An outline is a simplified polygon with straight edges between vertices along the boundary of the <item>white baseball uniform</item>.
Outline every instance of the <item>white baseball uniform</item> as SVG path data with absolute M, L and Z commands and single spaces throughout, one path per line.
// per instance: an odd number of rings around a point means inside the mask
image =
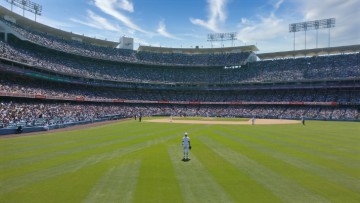
M 189 155 L 190 139 L 186 134 L 182 139 L 182 142 L 184 154 L 184 159 L 188 159 Z

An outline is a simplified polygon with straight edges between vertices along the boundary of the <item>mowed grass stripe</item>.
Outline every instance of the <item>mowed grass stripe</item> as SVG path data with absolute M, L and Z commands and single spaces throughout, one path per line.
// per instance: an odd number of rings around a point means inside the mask
M 205 168 L 209 171 L 214 178 L 235 201 L 236 202 L 278 202 L 282 201 L 269 190 L 252 178 L 246 173 L 240 170 L 235 166 L 215 153 L 213 149 L 208 147 L 199 140 L 197 137 L 206 136 L 212 133 L 208 131 L 202 131 L 200 135 L 193 136 L 192 142 L 194 147 L 192 151 Z
M 282 139 L 292 144 L 296 144 L 300 143 L 305 146 L 305 145 L 310 149 L 316 149 L 319 151 L 330 152 L 338 155 L 344 157 L 354 158 L 354 151 L 360 152 L 359 146 L 360 144 L 358 137 L 360 136 L 360 128 L 355 123 L 346 131 L 341 132 L 337 132 L 337 140 L 332 140 L 322 135 L 326 134 L 333 133 L 333 131 L 338 131 L 337 126 L 341 124 L 334 123 L 332 127 L 328 126 L 328 128 L 322 125 L 300 127 L 299 126 L 292 128 L 288 126 L 271 126 L 267 127 L 261 126 L 256 126 L 256 132 L 262 132 L 263 135 L 271 134 L 275 135 L 271 138 L 278 139 Z M 357 134 L 358 136 L 352 140 L 346 140 L 352 134 Z M 318 130 L 323 128 L 326 128 L 321 131 Z
M 289 129 L 285 131 L 282 131 L 282 133 L 286 133 L 287 135 L 292 134 L 289 136 L 293 136 L 294 140 L 297 140 L 303 142 L 308 142 L 315 145 L 319 144 L 319 146 L 325 146 L 323 147 L 332 146 L 335 142 L 337 148 L 334 148 L 334 151 L 342 148 L 345 148 L 351 150 L 359 150 L 358 145 L 359 147 L 359 142 L 354 142 L 358 138 L 348 138 L 352 135 L 356 134 L 360 137 L 360 128 L 357 133 L 354 125 L 346 131 L 340 131 L 335 127 L 330 128 L 319 131 L 319 128 L 324 128 L 324 126 L 312 126 L 314 127 L 304 129 L 300 129 L 300 132 L 293 129 Z M 335 133 L 335 135 L 329 136 L 331 133 Z M 300 134 L 302 136 L 296 136 Z M 327 134 L 328 136 L 323 136 Z
M 309 122 L 303 129 L 301 125 L 262 126 L 234 126 L 208 125 L 140 123 L 135 121 L 126 121 L 119 127 L 115 125 L 111 127 L 101 126 L 102 130 L 93 127 L 90 131 L 95 134 L 88 136 L 82 131 L 76 131 L 58 134 L 9 138 L 10 147 L 0 139 L 0 149 L 10 157 L 15 150 L 14 146 L 25 149 L 20 153 L 24 157 L 18 162 L 11 159 L 7 161 L 7 166 L 0 165 L 0 177 L 5 168 L 18 171 L 20 175 L 6 178 L 0 182 L 0 202 L 86 202 L 98 198 L 93 193 L 98 190 L 97 195 L 106 194 L 109 202 L 185 202 L 184 194 L 174 165 L 173 158 L 182 164 L 181 139 L 185 131 L 189 132 L 193 147 L 191 165 L 196 160 L 201 170 L 195 173 L 204 172 L 221 191 L 221 194 L 214 194 L 215 200 L 224 199 L 219 196 L 225 195 L 228 202 L 255 202 L 247 199 L 260 200 L 256 202 L 292 202 L 301 201 L 319 202 L 323 201 L 342 202 L 360 202 L 357 193 L 325 177 L 316 174 L 325 168 L 325 172 L 329 170 L 333 173 L 337 171 L 322 162 L 335 165 L 342 175 L 352 173 L 356 178 L 355 169 L 359 168 L 359 163 L 348 163 L 351 161 L 355 162 L 359 154 L 353 148 L 359 140 L 353 140 L 351 147 L 341 152 L 352 136 L 345 134 L 321 144 L 322 135 L 310 134 L 313 128 L 321 132 L 321 122 L 315 123 Z M 298 189 L 294 185 L 300 187 L 298 196 L 306 195 L 300 199 L 296 196 L 289 201 L 273 191 L 282 191 L 277 184 L 284 184 L 284 193 Z M 131 181 L 132 185 L 121 185 L 115 181 L 109 183 L 111 176 L 115 179 L 124 172 L 130 175 L 120 179 L 124 181 Z M 336 129 L 332 132 L 339 132 L 341 124 L 324 124 Z M 353 123 L 345 125 L 352 131 L 356 132 L 357 127 Z M 125 188 L 126 195 L 117 195 L 119 187 Z M 338 146 L 337 150 L 326 151 L 327 146 Z M 195 197 L 203 201 L 208 192 Z M 51 164 L 46 165 L 46 155 L 50 155 Z M 32 153 L 31 147 L 35 153 L 27 157 L 25 151 Z M 22 166 L 29 167 L 27 172 L 22 171 Z M 36 141 L 41 137 L 48 141 L 40 142 Z M 180 172 L 186 173 L 190 169 L 187 167 Z M 325 129 L 324 134 L 330 133 L 331 129 Z M 276 185 L 270 185 L 271 181 L 278 181 Z M 353 152 L 354 158 L 349 157 L 349 152 Z M 169 150 L 174 150 L 174 157 L 170 154 Z M 165 165 L 156 170 L 159 163 Z M 139 186 L 138 180 L 142 180 L 143 186 Z M 188 198 L 187 202 L 198 202 Z M 317 142 L 322 150 L 316 149 Z M 73 152 L 77 158 L 70 158 Z M 5 146 L 10 151 L 4 150 L 1 146 Z M 265 177 L 270 170 L 270 178 Z M 264 175 L 256 179 L 259 173 Z M 69 142 L 74 136 L 76 132 L 74 141 Z M 38 163 L 31 164 L 31 159 Z M 55 160 L 61 161 L 55 165 Z M 148 185 L 145 180 L 151 180 Z M 333 151 L 341 153 L 335 155 Z M 210 184 L 210 191 L 214 190 Z M 275 180 L 278 175 L 281 179 Z M 272 190 L 268 187 L 277 187 Z M 304 158 L 311 156 L 310 160 Z
M 144 150 L 138 153 L 141 158 L 142 165 L 141 166 L 137 183 L 136 188 L 134 192 L 134 201 L 132 202 L 137 202 L 141 203 L 146 202 L 148 203 L 153 202 L 182 202 L 182 197 L 181 193 L 176 177 L 173 167 L 171 163 L 170 158 L 167 152 L 167 144 L 158 144 Z
M 350 168 L 355 169 L 359 168 L 359 162 L 353 160 L 359 160 L 359 154 L 358 150 L 350 150 L 352 149 L 341 150 L 345 147 L 337 147 L 337 142 L 330 144 L 325 145 L 322 143 L 313 142 L 312 140 L 308 140 L 307 141 L 308 137 L 313 137 L 317 135 L 306 134 L 300 133 L 295 129 L 291 132 L 282 128 L 257 128 L 260 126 L 256 126 L 256 128 L 252 130 L 247 128 L 236 130 L 240 133 L 243 132 L 248 135 L 262 139 L 266 140 L 270 143 L 276 143 L 282 146 L 287 146 L 295 149 L 300 150 L 304 153 L 311 155 L 315 154 L 319 158 L 323 158 L 323 160 L 328 160 L 339 161 L 338 166 L 342 166 Z M 360 145 L 358 138 L 352 142 L 355 143 L 359 143 Z M 320 128 L 322 126 L 317 126 Z
M 267 161 L 265 160 L 257 160 L 256 157 L 248 157 L 249 154 L 254 152 L 248 149 L 244 149 L 237 151 L 239 147 L 238 143 L 235 144 L 220 137 L 215 135 L 210 137 L 208 136 L 199 137 L 200 140 L 206 145 L 214 150 L 221 157 L 229 162 L 243 172 L 248 174 L 252 178 L 256 181 L 261 184 L 283 201 L 288 202 L 329 202 L 327 199 L 317 194 L 312 192 L 290 179 L 289 179 L 281 174 L 275 172 L 263 165 L 262 161 Z
M 190 203 L 195 202 L 235 202 L 224 189 L 225 188 L 221 187 L 205 167 L 201 163 L 194 154 L 190 155 L 191 160 L 187 162 L 181 161 L 182 157 L 182 150 L 181 145 L 171 145 L 168 147 L 168 151 L 173 166 L 176 174 L 177 181 L 179 185 L 182 192 L 182 202 L 186 202 Z
M 19 173 L 20 175 L 10 177 L 4 176 L 6 180 L 1 180 L 0 190 L 0 194 L 6 193 L 21 187 L 26 187 L 26 185 L 31 184 L 35 182 L 41 181 L 54 176 L 58 176 L 65 173 L 69 173 L 80 168 L 95 164 L 98 162 L 111 159 L 133 152 L 144 149 L 153 145 L 161 143 L 173 138 L 178 137 L 178 129 L 173 128 L 171 129 L 167 129 L 167 136 L 157 134 L 152 136 L 147 136 L 125 142 L 120 142 L 115 145 L 104 148 L 96 149 L 78 154 L 75 156 L 70 155 L 64 158 L 58 160 L 54 160 L 46 162 L 42 165 L 30 169 L 33 170 L 23 172 L 21 168 L 15 168 L 21 172 L 14 172 L 15 174 Z
M 102 175 L 107 171 L 109 166 L 105 164 L 95 161 L 95 164 L 89 164 L 78 167 L 70 171 L 63 173 L 56 171 L 51 171 L 58 174 L 55 177 L 51 174 L 43 174 L 44 178 L 40 181 L 36 181 L 30 184 L 25 187 L 20 187 L 7 193 L 0 195 L 0 202 L 4 202 L 9 203 L 13 202 L 16 203 L 22 203 L 20 202 L 28 203 L 35 202 L 33 203 L 46 202 L 60 202 L 58 203 L 67 202 L 80 202 L 84 200 Z
M 128 161 L 119 165 L 115 166 L 111 166 L 99 179 L 83 202 L 86 203 L 111 202 L 132 202 L 134 197 L 134 193 L 139 175 L 139 171 L 142 163 L 138 160 L 131 162 Z
M 6 146 L 11 146 L 11 148 L 7 148 L 1 149 L 1 152 L 11 155 L 15 158 L 22 158 L 31 153 L 35 153 L 38 151 L 42 152 L 43 150 L 56 148 L 57 146 L 61 146 L 76 143 L 95 140 L 113 136 L 120 136 L 130 134 L 141 134 L 141 131 L 145 130 L 142 128 L 137 128 L 137 126 L 127 120 L 126 122 L 119 122 L 116 126 L 115 124 L 103 126 L 100 126 L 96 128 L 92 128 L 91 131 L 87 129 L 71 131 L 67 132 L 63 132 L 56 134 L 37 135 L 27 136 L 16 138 L 19 139 L 26 140 L 26 144 L 30 146 L 23 146 L 22 142 L 18 143 L 19 144 L 13 143 L 10 144 L 7 142 L 12 141 L 11 138 L 3 139 L 5 140 L 0 139 L 0 144 L 4 144 Z M 46 138 L 47 142 L 40 142 L 38 136 Z M 125 123 L 129 123 L 129 125 L 124 125 Z M 153 127 L 156 128 L 156 126 Z
M 102 134 L 101 136 L 93 137 L 90 139 L 84 137 L 83 140 L 76 140 L 76 141 L 64 144 L 65 143 L 60 143 L 55 146 L 51 143 L 51 147 L 45 147 L 40 150 L 36 150 L 32 152 L 25 153 L 20 159 L 18 154 L 10 154 L 6 157 L 2 158 L 3 159 L 0 166 L 0 169 L 7 169 L 11 170 L 11 167 L 14 167 L 31 163 L 32 164 L 41 161 L 46 160 L 63 155 L 76 153 L 77 152 L 100 147 L 105 147 L 109 145 L 115 144 L 117 142 L 121 142 L 140 137 L 150 135 L 149 132 L 153 132 L 155 135 L 155 131 L 159 129 L 155 125 L 154 128 L 147 129 L 137 130 L 125 132 L 115 132 L 107 133 L 97 130 L 97 134 Z M 70 132 L 74 134 L 79 134 L 76 132 Z
M 360 154 L 355 151 L 351 153 L 355 155 L 355 158 L 343 157 L 328 151 L 323 150 L 319 151 L 316 147 L 309 147 L 307 142 L 300 142 L 292 140 L 297 137 L 304 137 L 296 134 L 291 136 L 283 135 L 279 135 L 282 131 L 278 133 L 265 134 L 262 132 L 258 132 L 258 130 L 253 131 L 244 129 L 231 129 L 232 134 L 237 134 L 239 138 L 247 140 L 251 142 L 262 144 L 264 148 L 264 146 L 275 148 L 279 150 L 284 150 L 283 153 L 291 155 L 298 156 L 298 158 L 304 159 L 313 164 L 327 169 L 328 170 L 333 170 L 336 174 L 340 173 L 346 175 L 342 178 L 347 179 L 346 176 L 354 177 L 360 179 L 360 174 L 359 172 L 360 168 Z M 330 151 L 332 147 L 336 147 L 337 141 L 331 145 L 327 146 Z M 358 142 L 356 139 L 354 142 Z
M 350 156 L 347 154 L 332 151 L 333 146 L 336 146 L 336 143 L 327 147 L 323 147 L 319 146 L 318 147 L 310 141 L 306 142 L 302 142 L 295 139 L 298 136 L 302 136 L 304 135 L 299 135 L 295 132 L 290 136 L 289 136 L 280 130 L 277 132 L 264 132 L 263 130 L 256 128 L 255 130 L 243 129 L 232 130 L 240 135 L 244 134 L 243 138 L 246 139 L 251 140 L 255 139 L 255 142 L 262 142 L 267 145 L 282 149 L 288 150 L 288 154 L 294 154 L 315 164 L 321 165 L 328 168 L 348 175 L 354 177 L 359 177 L 360 162 L 359 158 L 358 153 L 353 151 Z
M 141 142 L 142 139 L 148 139 L 152 136 L 158 137 L 159 133 L 164 132 L 168 132 L 175 129 L 175 130 L 180 127 L 179 125 L 177 128 L 171 129 L 161 129 L 155 128 L 154 131 L 149 131 L 143 130 L 142 134 L 134 135 L 130 134 L 123 138 L 117 139 L 118 137 L 116 136 L 109 140 L 106 139 L 106 142 L 102 143 L 97 141 L 93 141 L 92 143 L 86 143 L 71 149 L 62 149 L 64 148 L 58 149 L 66 152 L 59 156 L 53 157 L 53 159 L 48 159 L 37 162 L 33 162 L 29 164 L 21 166 L 21 170 L 13 170 L 13 168 L 9 168 L 5 170 L 1 170 L 0 180 L 3 180 L 3 177 L 8 177 L 21 175 L 21 173 L 27 173 L 37 169 L 39 166 L 46 167 L 50 167 L 56 164 L 61 164 L 61 162 L 69 160 L 79 159 L 83 156 L 94 154 L 98 154 L 102 152 L 110 151 L 115 148 L 116 149 L 122 146 L 128 142 L 133 143 Z M 43 154 L 46 156 L 49 154 L 44 152 Z
M 20 170 L 14 170 L 14 168 L 7 168 L 7 170 L 1 170 L 2 174 L 0 175 L 0 179 L 7 176 L 7 178 L 21 175 L 25 173 L 30 173 L 37 170 L 39 168 L 49 168 L 57 165 L 66 164 L 66 162 L 81 159 L 84 157 L 98 154 L 99 153 L 104 153 L 106 152 L 122 146 L 128 142 L 137 142 L 137 139 L 142 139 L 142 135 L 138 137 L 127 137 L 127 139 L 115 141 L 110 141 L 106 143 L 98 143 L 94 142 L 93 145 L 85 145 L 81 144 L 79 147 L 71 149 L 60 149 L 62 153 L 57 156 L 53 156 L 52 159 L 42 159 L 38 162 L 33 162 L 29 164 L 21 166 Z M 45 156 L 48 156 L 48 154 L 44 153 Z
M 317 192 L 330 199 L 339 198 L 353 200 L 360 199 L 360 181 L 356 178 L 348 176 L 317 164 L 315 164 L 304 159 L 297 157 L 297 153 L 290 152 L 275 145 L 272 146 L 264 143 L 263 141 L 254 139 L 250 136 L 246 136 L 239 134 L 234 135 L 230 133 L 228 135 L 224 129 L 223 131 L 217 133 L 217 135 L 223 137 L 231 142 L 240 143 L 248 148 L 254 149 L 257 151 L 272 157 L 265 165 L 269 168 L 294 180 L 303 186 Z M 277 159 L 292 166 L 285 165 L 273 159 Z M 337 191 L 341 194 L 336 194 L 335 191 Z M 308 179 L 313 180 L 309 183 Z M 307 179 L 302 178 L 307 176 Z M 288 173 L 283 171 L 285 169 Z
M 317 137 L 321 139 L 329 140 L 337 142 L 351 142 L 358 138 L 358 137 L 360 133 L 360 127 L 358 122 L 350 122 L 328 121 L 309 121 L 310 125 L 306 125 L 304 129 L 308 129 L 305 131 L 319 135 L 315 137 Z
M 95 132 L 105 131 L 103 132 L 111 132 L 121 127 L 131 129 L 133 125 L 137 125 L 135 123 L 133 124 L 128 121 L 120 121 L 117 123 L 109 124 L 101 126 L 93 127 L 84 129 L 72 130 L 74 131 L 56 132 L 49 131 L 45 134 L 26 136 L 13 137 L 3 138 L 0 139 L 0 151 L 4 150 L 5 151 L 9 151 L 9 149 L 14 149 L 14 145 L 19 149 L 17 150 L 22 151 L 32 147 L 36 147 L 35 148 L 43 146 L 47 146 L 52 143 L 65 142 L 78 139 L 81 140 L 93 136 L 102 135 Z

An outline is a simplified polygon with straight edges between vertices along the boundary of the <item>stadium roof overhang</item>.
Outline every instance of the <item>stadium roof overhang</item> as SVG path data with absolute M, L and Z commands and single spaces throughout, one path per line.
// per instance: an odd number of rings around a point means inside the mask
M 204 54 L 225 53 L 233 53 L 248 52 L 252 52 L 259 51 L 257 47 L 254 45 L 249 45 L 247 46 L 228 47 L 218 48 L 200 48 L 197 46 L 194 48 L 178 48 L 160 47 L 144 46 L 140 46 L 137 50 L 138 52 L 142 51 L 146 52 L 163 53 L 173 53 L 194 54 Z
M 348 46 L 333 47 L 327 48 L 320 48 L 303 50 L 287 51 L 281 52 L 265 53 L 257 54 L 258 57 L 262 60 L 274 59 L 281 58 L 305 57 L 317 56 L 332 54 L 353 53 L 360 52 L 360 45 L 350 45 Z

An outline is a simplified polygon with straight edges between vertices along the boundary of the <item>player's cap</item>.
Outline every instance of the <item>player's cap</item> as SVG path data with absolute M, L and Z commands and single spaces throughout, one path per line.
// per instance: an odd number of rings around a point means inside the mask
M 187 131 L 186 133 L 185 131 L 185 135 L 188 135 Z

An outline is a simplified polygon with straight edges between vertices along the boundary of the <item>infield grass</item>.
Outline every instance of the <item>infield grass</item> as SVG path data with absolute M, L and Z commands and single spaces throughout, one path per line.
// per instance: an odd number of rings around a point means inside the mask
M 337 122 L 307 121 L 305 126 L 298 124 L 270 125 L 206 125 L 140 122 L 129 120 L 99 127 L 56 133 L 5 138 L 0 138 L 0 202 L 8 203 L 51 202 L 360 202 L 360 123 L 352 122 Z M 192 149 L 189 162 L 183 162 L 181 142 L 184 132 L 188 132 L 191 139 Z

